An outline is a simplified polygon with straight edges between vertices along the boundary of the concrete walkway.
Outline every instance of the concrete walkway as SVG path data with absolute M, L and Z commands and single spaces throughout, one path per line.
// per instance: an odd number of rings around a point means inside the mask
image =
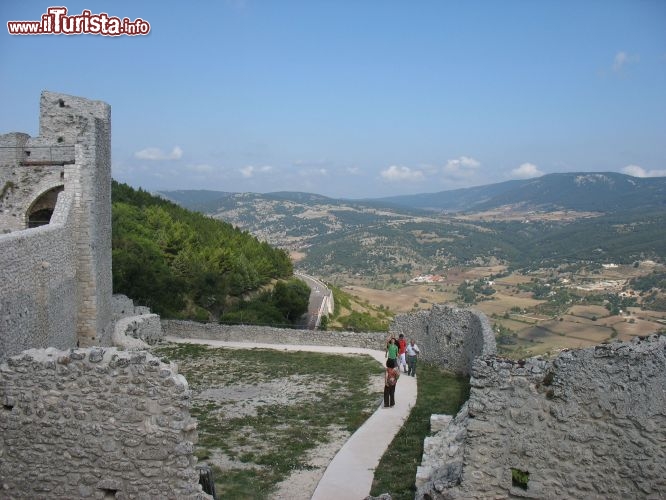
M 396 404 L 393 408 L 385 409 L 382 403 L 375 412 L 346 442 L 327 467 L 312 496 L 312 500 L 360 500 L 369 495 L 375 470 L 382 456 L 403 424 L 416 401 L 417 391 L 416 379 L 403 373 L 396 387 Z M 166 337 L 167 341 L 181 343 L 204 344 L 219 347 L 244 349 L 261 348 L 294 351 L 305 351 L 338 354 L 368 354 L 384 366 L 385 362 L 384 352 L 362 348 L 331 346 L 314 346 L 234 342 Z

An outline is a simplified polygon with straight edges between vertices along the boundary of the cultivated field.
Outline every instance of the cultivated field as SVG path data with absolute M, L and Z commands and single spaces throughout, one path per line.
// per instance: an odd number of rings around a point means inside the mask
M 615 340 L 629 340 L 636 336 L 644 336 L 666 329 L 666 312 L 643 310 L 639 307 L 631 307 L 616 315 L 611 315 L 609 309 L 602 305 L 587 305 L 573 304 L 556 313 L 543 313 L 538 309 L 548 301 L 534 299 L 531 292 L 518 287 L 532 283 L 535 278 L 545 280 L 553 277 L 555 270 L 542 269 L 530 275 L 512 274 L 491 281 L 495 293 L 487 297 L 481 297 L 472 307 L 486 314 L 497 331 L 503 330 L 508 337 L 497 346 L 503 355 L 516 358 L 535 355 L 554 354 L 561 349 L 586 347 Z M 433 303 L 455 303 L 458 299 L 457 291 L 460 283 L 486 280 L 506 270 L 504 266 L 486 266 L 467 269 L 451 269 L 443 274 L 444 282 L 416 284 L 404 284 L 379 290 L 367 285 L 371 279 L 355 276 L 352 284 L 341 287 L 344 291 L 374 305 L 382 305 L 396 313 L 407 313 L 430 308 Z M 582 272 L 579 276 L 570 275 L 561 282 L 567 283 L 571 292 L 580 297 L 592 294 L 618 293 L 634 277 L 647 274 L 656 267 L 650 263 L 637 266 L 620 266 L 598 270 L 593 273 Z M 372 282 L 382 282 L 382 278 L 374 276 Z M 587 290 L 579 289 L 582 282 Z M 633 298 L 639 295 L 628 291 Z

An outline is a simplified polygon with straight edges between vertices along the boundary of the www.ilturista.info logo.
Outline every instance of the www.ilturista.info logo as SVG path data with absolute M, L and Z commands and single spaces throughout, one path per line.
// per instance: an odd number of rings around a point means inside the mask
M 69 35 L 82 34 L 90 34 L 107 36 L 136 35 L 146 35 L 151 31 L 150 23 L 139 18 L 132 21 L 128 18 L 120 18 L 103 13 L 94 14 L 89 10 L 83 10 L 80 15 L 67 15 L 67 7 L 49 7 L 46 13 L 42 15 L 40 21 L 7 21 L 8 34 L 15 35 L 30 35 L 63 34 Z

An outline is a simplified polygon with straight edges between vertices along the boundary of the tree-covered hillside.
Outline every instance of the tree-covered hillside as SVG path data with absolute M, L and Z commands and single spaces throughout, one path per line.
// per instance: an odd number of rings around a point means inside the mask
M 166 317 L 181 317 L 201 320 L 219 316 L 236 305 L 243 295 L 257 290 L 276 279 L 292 277 L 293 269 L 288 254 L 265 243 L 227 223 L 185 209 L 169 201 L 153 196 L 148 193 L 114 181 L 112 187 L 113 214 L 112 218 L 113 278 L 114 293 L 122 293 Z

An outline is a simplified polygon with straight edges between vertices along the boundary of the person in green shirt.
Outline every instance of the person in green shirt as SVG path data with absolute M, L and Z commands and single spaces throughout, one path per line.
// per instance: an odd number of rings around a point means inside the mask
M 394 360 L 394 361 L 397 366 L 397 360 L 398 352 L 399 348 L 395 337 L 391 337 L 388 342 L 385 353 L 385 358 Z

